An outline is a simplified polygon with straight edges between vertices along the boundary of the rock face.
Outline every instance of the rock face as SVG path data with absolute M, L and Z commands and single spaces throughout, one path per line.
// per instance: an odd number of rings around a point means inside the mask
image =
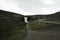
M 60 19 L 60 12 L 56 12 L 56 13 L 49 15 L 38 15 L 28 16 L 28 21 L 33 21 L 39 19 L 37 20 L 41 19 L 45 19 L 53 21 L 59 21 Z
M 49 14 L 46 18 L 48 19 L 46 20 L 56 21 L 60 22 L 60 12 L 57 12 L 57 13 L 50 15 Z
M 25 25 L 23 16 L 15 13 L 8 12 L 0 10 L 0 40 L 22 40 L 24 37 L 26 33 L 26 26 Z

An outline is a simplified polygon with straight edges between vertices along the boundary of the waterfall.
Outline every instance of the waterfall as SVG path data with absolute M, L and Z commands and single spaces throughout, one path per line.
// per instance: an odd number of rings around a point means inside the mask
M 29 18 L 25 17 L 24 16 L 24 20 L 26 24 L 27 30 L 27 35 L 24 40 L 31 40 L 31 31 L 28 24 L 29 23 L 27 19 Z

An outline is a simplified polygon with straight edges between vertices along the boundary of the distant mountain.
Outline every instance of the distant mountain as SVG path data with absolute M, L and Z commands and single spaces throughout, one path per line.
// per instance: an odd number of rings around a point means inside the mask
M 24 16 L 16 13 L 6 11 L 2 10 L 0 10 L 0 18 L 1 20 L 6 19 L 8 19 L 16 21 L 24 22 L 24 18 L 23 20 Z
M 29 16 L 28 14 L 27 18 L 28 16 L 28 21 L 33 21 L 37 20 L 44 19 L 51 21 L 60 21 L 60 12 L 56 12 L 56 13 L 48 15 L 35 15 Z M 6 19 L 6 16 L 12 17 L 12 19 L 20 21 L 22 22 L 23 21 L 24 23 L 24 17 L 26 16 L 19 14 L 15 13 L 2 10 L 0 10 L 0 19 L 1 17 L 1 16 L 5 16 Z M 16 19 L 14 19 L 14 18 L 15 18 Z
M 56 13 L 49 15 L 38 15 L 28 16 L 28 20 L 31 21 L 42 19 L 45 19 L 51 21 L 60 21 L 60 12 L 56 12 Z
M 46 18 L 47 20 L 54 21 L 59 21 L 60 23 L 60 12 L 56 12 L 55 14 L 47 15 Z

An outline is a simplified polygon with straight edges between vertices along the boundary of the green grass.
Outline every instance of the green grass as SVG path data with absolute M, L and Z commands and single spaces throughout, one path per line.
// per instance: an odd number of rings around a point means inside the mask
M 56 28 L 57 26 L 57 29 L 60 25 L 51 23 L 48 23 L 36 21 L 33 21 L 29 23 L 29 26 L 31 30 L 36 31 L 45 30 L 43 29 L 49 30 L 47 29 L 55 30 L 51 28 Z
M 0 40 L 23 40 L 23 39 L 26 35 L 26 30 L 27 32 L 26 27 L 26 25 L 23 21 L 22 23 L 22 20 L 16 18 L 10 15 L 10 16 L 5 15 L 1 15 L 2 17 L 0 19 Z
M 0 24 L 0 40 L 17 40 L 15 39 L 19 40 L 22 40 L 26 34 L 26 28 L 24 23 L 11 23 L 11 25 L 8 21 L 9 24 L 7 26 L 7 23 Z

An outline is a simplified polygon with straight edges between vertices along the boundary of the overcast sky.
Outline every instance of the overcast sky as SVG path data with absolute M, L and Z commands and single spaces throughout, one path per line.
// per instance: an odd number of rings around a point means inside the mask
M 0 9 L 8 11 L 13 12 L 24 15 L 37 15 L 35 14 L 42 15 L 52 14 L 59 11 L 60 11 L 60 0 L 0 0 Z

